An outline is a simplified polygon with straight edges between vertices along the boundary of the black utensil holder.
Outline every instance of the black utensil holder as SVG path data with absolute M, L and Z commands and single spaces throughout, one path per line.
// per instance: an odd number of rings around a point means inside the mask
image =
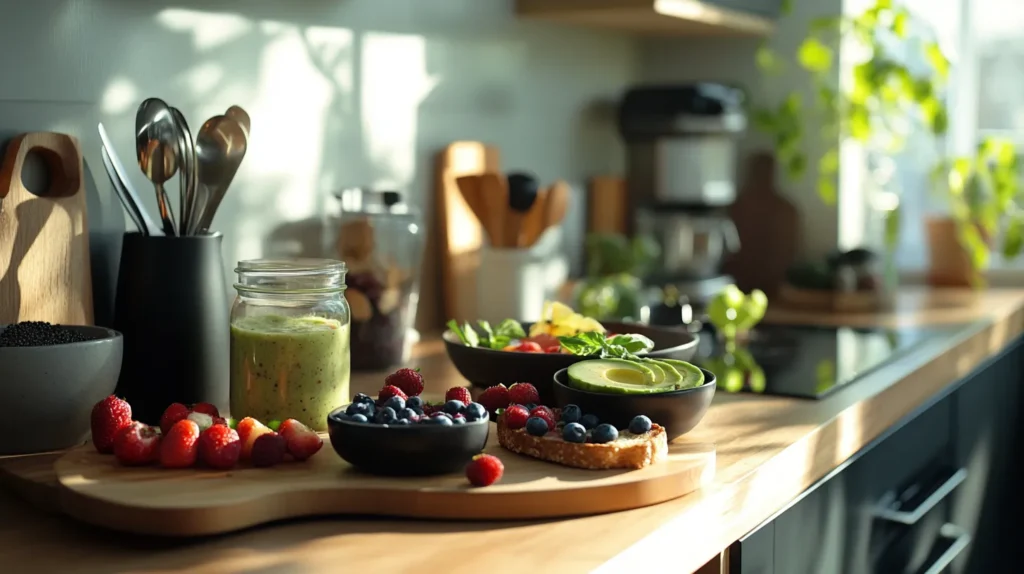
M 115 303 L 114 328 L 124 336 L 124 358 L 116 393 L 130 403 L 134 419 L 150 424 L 158 424 L 163 411 L 173 402 L 189 403 L 210 402 L 226 413 L 229 393 L 229 295 L 224 277 L 224 265 L 221 253 L 222 237 L 220 233 L 187 237 L 144 236 L 138 233 L 126 233 L 122 245 Z

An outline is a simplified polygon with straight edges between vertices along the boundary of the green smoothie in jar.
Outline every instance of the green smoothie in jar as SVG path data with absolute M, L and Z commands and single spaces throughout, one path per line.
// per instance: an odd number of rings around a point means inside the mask
M 236 419 L 252 417 L 264 422 L 294 418 L 314 429 L 322 431 L 327 429 L 327 415 L 334 409 L 350 401 L 350 311 L 344 296 L 345 263 L 331 260 L 299 259 L 295 260 L 261 260 L 240 262 L 236 270 L 240 281 L 234 285 L 239 294 L 232 309 L 230 349 L 230 415 Z
M 325 430 L 328 412 L 348 401 L 350 395 L 349 328 L 337 320 L 313 316 L 299 317 L 267 315 L 241 318 L 231 326 L 231 414 L 237 418 L 250 416 L 264 422 L 294 418 L 317 430 Z

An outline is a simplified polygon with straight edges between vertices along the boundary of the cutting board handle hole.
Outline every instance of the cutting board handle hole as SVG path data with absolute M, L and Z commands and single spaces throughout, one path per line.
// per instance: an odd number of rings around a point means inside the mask
M 22 185 L 27 190 L 34 195 L 41 197 L 54 197 L 53 188 L 56 179 L 51 172 L 51 167 L 44 155 L 39 149 L 33 149 L 26 154 L 21 174 Z

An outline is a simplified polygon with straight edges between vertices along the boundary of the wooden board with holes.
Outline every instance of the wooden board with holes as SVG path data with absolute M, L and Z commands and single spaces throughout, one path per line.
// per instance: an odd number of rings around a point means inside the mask
M 55 133 L 28 133 L 17 136 L 8 145 L 0 169 L 0 325 L 31 320 L 62 324 L 91 325 L 93 321 L 92 291 L 82 158 L 78 142 L 72 136 Z M 45 163 L 51 179 L 50 189 L 42 196 L 35 196 L 22 183 L 22 170 L 29 152 L 39 153 Z
M 461 321 L 476 321 L 476 273 L 479 266 L 479 251 L 485 239 L 480 223 L 463 197 L 456 182 L 457 177 L 500 171 L 500 154 L 497 148 L 479 142 L 463 141 L 450 144 L 438 154 L 436 170 L 437 241 L 441 272 L 442 307 L 445 315 L 441 322 L 454 318 Z
M 715 468 L 715 450 L 712 445 L 688 443 L 670 445 L 669 460 L 638 470 L 591 471 L 565 467 L 514 454 L 497 445 L 494 425 L 486 451 L 500 457 L 506 469 L 500 482 L 487 488 L 471 488 L 462 474 L 423 478 L 382 478 L 359 473 L 334 453 L 328 441 L 320 452 L 305 463 L 289 463 L 266 469 L 240 468 L 230 471 L 178 470 L 121 467 L 112 456 L 98 454 L 88 445 L 73 450 L 57 461 L 54 467 L 59 485 L 59 503 L 63 511 L 82 520 L 119 530 L 166 536 L 185 536 L 221 533 L 288 518 L 341 514 L 480 520 L 533 519 L 598 514 L 647 506 L 683 496 L 712 481 Z

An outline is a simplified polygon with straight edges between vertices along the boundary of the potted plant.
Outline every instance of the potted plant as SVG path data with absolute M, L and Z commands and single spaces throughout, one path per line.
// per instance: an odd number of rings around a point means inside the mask
M 858 15 L 814 19 L 794 58 L 812 77 L 817 102 L 805 107 L 800 90 L 789 93 L 777 106 L 755 108 L 752 113 L 755 126 L 772 138 L 781 164 L 790 178 L 801 178 L 813 161 L 817 167 L 817 192 L 826 203 L 834 204 L 838 196 L 839 143 L 846 138 L 862 143 L 872 157 L 891 155 L 901 150 L 909 133 L 924 127 L 938 139 L 946 133 L 949 115 L 943 97 L 951 64 L 936 40 L 914 40 L 908 32 L 920 24 L 907 9 L 888 0 L 877 0 Z M 941 160 L 934 171 L 951 209 L 950 218 L 931 218 L 927 221 L 932 263 L 940 269 L 932 275 L 945 283 L 963 284 L 954 277 L 968 277 L 976 285 L 979 270 L 987 263 L 993 239 L 1001 230 L 1003 257 L 1015 257 L 1021 250 L 1022 225 L 1015 201 L 1018 189 L 1016 153 L 1011 142 L 986 140 L 972 157 Z M 897 201 L 886 211 L 883 242 L 886 249 L 885 275 L 891 284 L 895 273 L 894 253 L 900 233 L 900 209 Z M 848 83 L 837 83 L 835 47 L 842 40 L 862 57 L 852 66 L 852 77 Z M 815 117 L 821 125 L 820 139 L 829 143 L 815 157 L 809 157 L 804 143 L 806 118 Z M 779 73 L 786 61 L 764 45 L 757 52 L 757 63 L 766 75 Z M 895 55 L 901 52 L 917 53 L 926 65 Z

